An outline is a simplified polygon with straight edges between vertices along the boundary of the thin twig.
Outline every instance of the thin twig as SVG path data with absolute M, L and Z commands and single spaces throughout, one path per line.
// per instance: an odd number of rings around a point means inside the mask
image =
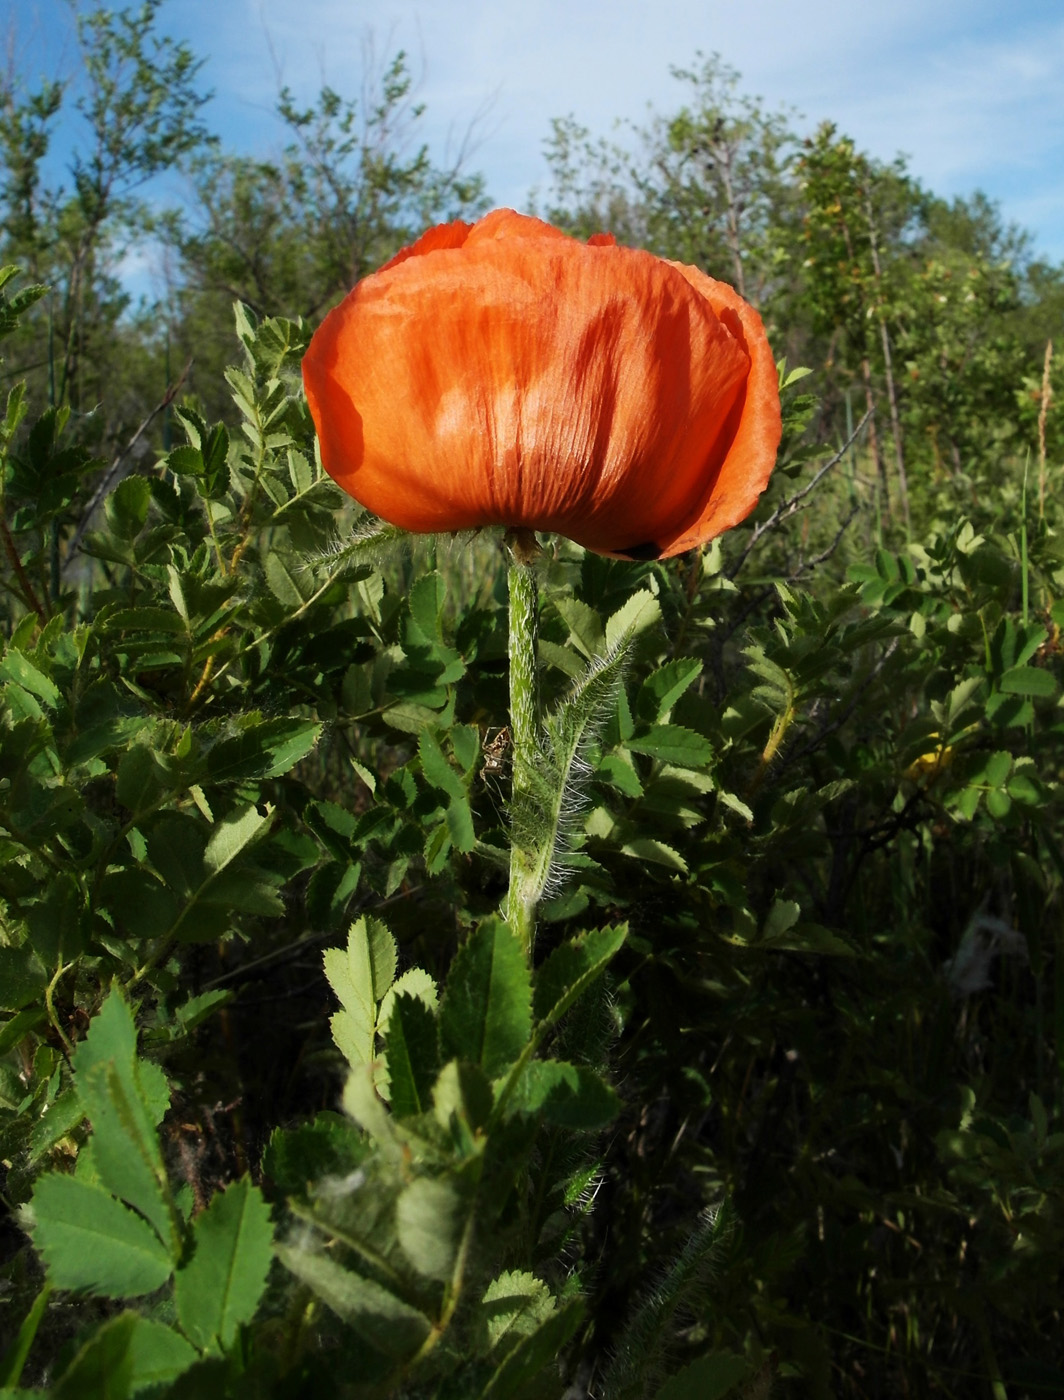
M 854 506 L 850 513 L 841 523 L 833 539 L 825 549 L 810 559 L 801 561 L 798 566 L 788 577 L 788 583 L 796 582 L 803 574 L 825 562 L 837 549 L 846 530 L 856 517 L 859 511 L 859 506 Z
M 1045 351 L 1038 423 L 1039 471 L 1039 513 L 1040 519 L 1044 518 L 1046 467 L 1046 426 L 1048 411 L 1052 397 L 1051 371 L 1053 354 L 1053 344 L 1051 339 L 1047 341 Z
M 0 514 L 0 533 L 6 554 L 19 583 L 24 602 L 37 616 L 42 627 L 47 624 L 48 617 L 43 605 L 37 596 L 23 565 L 6 519 Z
M 133 448 L 158 415 L 171 404 L 189 373 L 194 361 L 190 358 L 178 378 L 170 385 L 162 398 L 137 428 L 125 446 L 117 455 L 90 500 L 68 547 L 63 566 L 64 570 L 70 565 L 78 550 L 94 513 L 103 500 L 125 476 L 132 467 L 125 462 Z
M 840 448 L 815 474 L 808 483 L 793 496 L 780 504 L 769 518 L 754 528 L 745 548 L 726 575 L 730 579 L 734 579 L 760 538 L 799 510 L 805 500 L 817 486 L 826 474 L 841 461 L 873 415 L 870 409 L 864 415 L 849 437 Z
M 779 765 L 781 770 L 804 758 L 817 749 L 829 735 L 838 731 L 853 714 L 864 695 L 879 676 L 898 647 L 899 639 L 894 637 L 867 675 L 862 679 L 847 705 L 839 712 L 832 715 L 830 721 L 820 726 L 815 734 L 803 745 L 794 747 L 782 756 Z

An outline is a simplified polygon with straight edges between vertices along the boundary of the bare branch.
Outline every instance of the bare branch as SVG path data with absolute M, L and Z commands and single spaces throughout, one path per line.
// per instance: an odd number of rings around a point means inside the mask
M 769 518 L 754 528 L 745 548 L 726 576 L 733 580 L 760 539 L 784 520 L 795 514 L 827 473 L 840 462 L 873 415 L 870 409 L 862 418 L 849 437 L 832 457 L 820 468 L 806 485 L 793 496 L 780 504 Z
M 193 363 L 191 357 L 176 380 L 170 385 L 162 398 L 139 425 L 124 447 L 114 459 L 88 504 L 68 547 L 63 566 L 64 571 L 68 568 L 79 549 L 93 514 L 103 500 L 128 473 L 132 465 L 126 461 L 133 448 L 158 415 L 171 404 L 190 371 Z

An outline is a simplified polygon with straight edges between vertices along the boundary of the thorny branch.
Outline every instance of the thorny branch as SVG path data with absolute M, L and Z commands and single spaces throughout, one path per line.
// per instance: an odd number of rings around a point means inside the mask
M 117 454 L 86 507 L 81 519 L 69 545 L 63 567 L 67 569 L 76 554 L 94 513 L 107 494 L 122 480 L 129 470 L 126 460 L 135 445 L 158 415 L 172 403 L 190 371 L 193 362 L 190 358 L 177 378 L 170 386 L 162 398 L 139 425 L 122 450 Z
M 761 537 L 798 511 L 826 474 L 841 461 L 862 431 L 872 415 L 872 410 L 868 410 L 858 423 L 849 437 L 838 450 L 814 475 L 807 484 L 787 500 L 781 503 L 767 520 L 757 525 L 751 533 L 743 551 L 727 573 L 728 579 L 734 579 Z

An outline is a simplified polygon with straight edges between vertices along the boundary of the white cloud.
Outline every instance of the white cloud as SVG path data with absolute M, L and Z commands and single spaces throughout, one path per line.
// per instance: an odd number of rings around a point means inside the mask
M 881 160 L 907 152 L 913 171 L 938 193 L 953 195 L 980 187 L 1003 201 L 1006 217 L 1030 219 L 1041 247 L 1064 258 L 1064 16 L 1056 0 L 894 0 L 890 6 L 841 0 L 526 0 L 514 7 L 491 0 L 298 0 L 170 0 L 162 20 L 210 59 L 204 79 L 217 90 L 213 118 L 227 139 L 266 152 L 283 138 L 272 112 L 276 69 L 301 99 L 310 100 L 322 80 L 355 97 L 360 91 L 369 26 L 379 60 L 404 47 L 422 78 L 418 95 L 427 105 L 426 127 L 438 156 L 450 132 L 452 144 L 492 98 L 472 164 L 486 174 L 490 193 L 499 202 L 521 204 L 547 174 L 541 151 L 551 118 L 571 112 L 596 134 L 608 135 L 616 118 L 642 121 L 649 105 L 666 112 L 681 100 L 668 68 L 692 63 L 697 50 L 717 52 L 743 75 L 743 90 L 761 95 L 769 107 L 790 106 L 803 113 L 809 126 L 829 118 Z M 45 21 L 66 8 L 62 0 L 32 0 L 29 8 Z

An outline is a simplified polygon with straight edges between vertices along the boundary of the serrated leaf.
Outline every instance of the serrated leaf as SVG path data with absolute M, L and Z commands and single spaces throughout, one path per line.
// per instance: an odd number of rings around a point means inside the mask
M 54 682 L 20 652 L 11 648 L 0 659 L 0 680 L 13 681 L 54 708 L 60 701 L 60 691 Z
M 115 792 L 116 800 L 135 816 L 147 810 L 165 789 L 166 778 L 153 750 L 146 744 L 137 743 L 130 746 L 119 762 Z
M 408 969 L 393 982 L 381 1001 L 378 1014 L 378 1032 L 383 1035 L 387 1029 L 395 999 L 401 993 L 405 993 L 420 1000 L 431 1013 L 436 1014 L 439 1002 L 437 984 L 429 973 L 418 967 L 413 967 Z
M 661 617 L 660 605 L 652 593 L 644 589 L 630 597 L 605 623 L 605 647 L 608 654 L 627 645 L 634 638 L 658 623 Z
M 124 479 L 105 500 L 105 515 L 112 535 L 119 539 L 130 540 L 135 539 L 145 525 L 151 500 L 151 487 L 147 479 L 138 475 L 131 475 Z
M 205 470 L 205 464 L 202 452 L 197 446 L 189 445 L 182 445 L 173 449 L 165 460 L 165 466 L 177 475 L 185 475 L 202 476 Z
M 702 672 L 702 662 L 692 658 L 681 658 L 658 668 L 641 685 L 636 707 L 641 716 L 654 722 L 660 722 Z
M 340 1046 L 351 1064 L 365 1063 L 373 1058 L 378 1005 L 394 981 L 397 962 L 397 951 L 394 939 L 384 924 L 370 917 L 363 916 L 350 928 L 346 950 L 330 949 L 324 953 L 325 976 L 345 1009 L 342 1017 L 332 1019 L 342 1027 L 345 1044 Z
M 426 642 L 442 641 L 440 614 L 445 602 L 446 593 L 444 581 L 438 572 L 432 572 L 422 576 L 414 585 L 410 592 L 409 601 L 410 617 Z
M 762 933 L 764 939 L 772 940 L 781 936 L 792 928 L 800 917 L 800 906 L 797 902 L 788 900 L 777 900 L 770 909 L 765 921 Z
M 555 608 L 570 629 L 570 636 L 587 659 L 591 660 L 603 651 L 605 639 L 601 620 L 597 612 L 586 604 L 570 596 L 563 595 L 553 597 L 552 601 Z
M 391 1007 L 385 1039 L 385 1061 L 388 1073 L 389 1096 L 393 1113 L 399 1117 L 425 1112 L 431 1107 L 432 1091 L 439 1070 L 436 1017 L 421 999 L 404 992 L 397 995 Z
M 445 1179 L 423 1177 L 415 1180 L 400 1193 L 396 1207 L 396 1227 L 399 1244 L 410 1263 L 424 1276 L 446 1282 L 452 1274 L 462 1228 L 461 1199 L 453 1184 Z
M 301 560 L 291 555 L 282 556 L 279 552 L 271 551 L 266 554 L 264 565 L 266 582 L 272 594 L 285 608 L 294 610 L 300 608 L 314 592 L 314 578 Z
M 644 789 L 632 765 L 616 754 L 608 754 L 600 761 L 595 775 L 598 780 L 605 782 L 626 796 L 636 798 L 643 796 Z
M 535 973 L 533 1007 L 536 1021 L 549 1025 L 558 1020 L 597 979 L 625 941 L 628 931 L 626 923 L 616 926 L 590 931 L 559 945 Z
M 686 874 L 689 867 L 681 854 L 667 844 L 651 838 L 636 838 L 624 844 L 621 849 L 623 854 Z
M 634 735 L 627 740 L 627 747 L 632 751 L 681 767 L 695 769 L 702 769 L 711 761 L 713 750 L 710 741 L 703 736 L 681 726 L 669 724 L 656 726 L 642 733 Z
M 383 1156 L 396 1160 L 402 1155 L 402 1145 L 397 1141 L 392 1117 L 386 1110 L 376 1087 L 375 1076 L 379 1067 L 374 1063 L 353 1067 L 346 1081 L 342 1097 L 342 1107 L 360 1128 L 374 1139 Z
M 1057 688 L 1056 680 L 1051 672 L 1034 667 L 1022 665 L 1011 667 L 1001 675 L 1000 688 L 1003 693 L 1032 697 L 1048 697 L 1056 694 Z
M 421 1312 L 373 1281 L 346 1269 L 330 1257 L 282 1245 L 276 1251 L 285 1266 L 312 1289 L 315 1294 L 370 1345 L 399 1360 L 409 1358 L 420 1348 L 432 1329 L 431 1321 Z
M 0 1008 L 6 1011 L 18 1011 L 37 999 L 47 986 L 50 978 L 34 949 L 27 944 L 19 948 L 0 947 Z
M 57 1173 L 49 1173 L 37 1180 L 33 1197 L 35 1242 L 44 1259 L 50 1280 L 58 1287 L 89 1292 L 113 1298 L 131 1297 L 153 1292 L 169 1279 L 173 1267 L 170 1254 L 149 1224 L 103 1188 Z
M 433 1108 L 435 1116 L 440 1125 L 465 1141 L 467 1147 L 472 1145 L 472 1135 L 488 1121 L 492 1108 L 492 1089 L 486 1077 L 479 1067 L 466 1061 L 451 1060 L 441 1070 L 433 1090 Z
M 985 779 L 988 785 L 993 788 L 999 788 L 1005 783 L 1012 766 L 1012 755 L 1006 751 L 996 751 L 987 758 L 984 770 Z
M 508 1104 L 509 1111 L 537 1115 L 556 1125 L 579 1131 L 592 1131 L 606 1126 L 619 1113 L 620 1101 L 614 1090 L 598 1075 L 588 1067 L 557 1060 L 532 1060 L 525 1067 Z
M 252 1320 L 265 1287 L 272 1253 L 273 1231 L 268 1207 L 259 1189 L 245 1176 L 215 1195 L 193 1224 L 194 1252 L 189 1262 L 175 1275 L 175 1300 L 181 1329 L 201 1350 L 230 1348 L 235 1340 L 240 1326 Z
M 489 1283 L 482 1297 L 480 1315 L 484 1329 L 486 1347 L 489 1351 L 504 1341 L 511 1342 L 520 1337 L 531 1335 L 550 1316 L 556 1311 L 556 1303 L 547 1286 L 532 1274 L 524 1271 L 508 1271 Z
M 743 1357 L 728 1353 L 716 1353 L 698 1359 L 670 1378 L 654 1396 L 654 1400 L 720 1400 L 734 1393 L 749 1371 L 749 1362 Z
M 735 794 L 722 790 L 719 794 L 720 802 L 743 817 L 749 822 L 754 821 L 754 815 L 750 806 Z
M 166 1175 L 155 1127 L 168 1105 L 169 1093 L 161 1071 L 136 1057 L 136 1031 L 132 1014 L 119 989 L 115 985 L 73 1056 L 74 1085 L 84 1112 L 92 1124 L 94 1154 L 100 1182 L 112 1192 L 140 1211 L 175 1255 L 179 1246 Z
M 229 865 L 255 842 L 271 822 L 273 810 L 268 804 L 264 813 L 252 805 L 239 809 L 215 824 L 204 851 L 203 864 L 208 874 L 215 875 Z
M 583 1307 L 579 1301 L 573 1301 L 548 1317 L 529 1335 L 523 1338 L 509 1353 L 479 1395 L 478 1400 L 510 1400 L 548 1367 L 557 1365 L 558 1357 L 577 1329 L 583 1317 Z
M 428 730 L 422 730 L 419 737 L 418 748 L 425 780 L 433 787 L 444 793 L 448 797 L 447 818 L 448 831 L 455 846 L 461 853 L 468 853 L 475 848 L 475 836 L 468 794 L 461 778 L 448 762 L 434 735 Z
M 134 1207 L 148 1220 L 175 1256 L 179 1245 L 169 1200 L 168 1185 L 157 1139 L 141 1094 L 135 1065 L 132 1072 L 112 1063 L 102 1063 L 76 1074 L 75 1083 L 82 1110 L 92 1123 L 94 1159 L 101 1183 L 115 1195 Z
M 217 743 L 208 751 L 206 761 L 208 777 L 214 782 L 234 782 L 283 776 L 314 749 L 321 732 L 321 723 L 297 718 L 270 719 L 251 726 L 237 735 Z
M 584 673 L 585 663 L 572 648 L 540 638 L 537 642 L 537 657 L 542 666 L 554 667 L 570 678 L 575 679 Z
M 528 968 L 517 938 L 505 923 L 495 919 L 483 922 L 460 949 L 449 972 L 440 1010 L 440 1045 L 444 1056 L 471 1060 L 478 1065 L 493 1079 L 518 1057 L 531 1035 L 531 988 Z
M 55 1400 L 124 1400 L 133 1393 L 133 1368 L 132 1341 L 139 1319 L 137 1314 L 127 1311 L 100 1326 L 79 1349 L 51 1392 Z

